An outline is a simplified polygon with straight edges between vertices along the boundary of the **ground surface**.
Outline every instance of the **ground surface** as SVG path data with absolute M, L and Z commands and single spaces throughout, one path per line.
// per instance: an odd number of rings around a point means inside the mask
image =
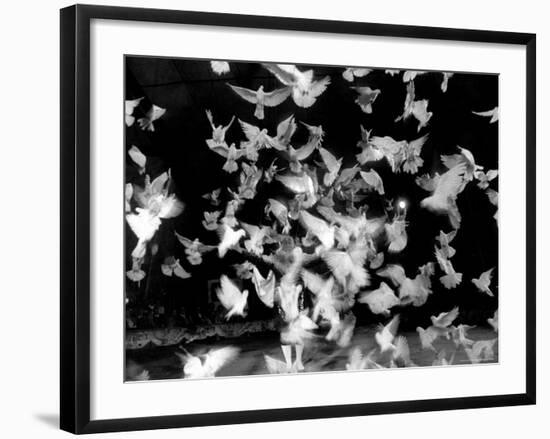
M 194 355 L 205 353 L 209 350 L 226 346 L 234 346 L 240 349 L 239 357 L 218 371 L 217 376 L 242 376 L 268 373 L 263 355 L 268 355 L 282 361 L 283 357 L 279 342 L 279 337 L 275 333 L 263 336 L 253 335 L 230 339 L 201 341 L 187 344 L 185 348 Z M 345 370 L 351 348 L 358 346 L 365 354 L 376 347 L 373 336 L 375 328 L 357 328 L 350 346 L 346 348 L 339 348 L 335 344 L 326 342 L 321 335 L 304 348 L 303 360 L 306 372 L 332 371 Z M 178 346 L 149 348 L 127 352 L 127 378 L 131 380 L 144 369 L 148 371 L 150 380 L 183 378 L 182 364 L 175 352 L 181 352 Z M 431 366 L 436 356 L 435 352 L 422 349 L 417 333 L 410 332 L 401 334 L 407 337 L 411 353 L 411 360 L 420 367 Z M 471 364 L 462 346 L 457 348 L 452 341 L 441 338 L 434 342 L 434 347 L 439 351 L 444 350 L 446 359 L 452 360 L 452 364 Z M 472 341 L 496 339 L 497 334 L 488 328 L 474 328 L 467 334 Z M 495 355 L 494 362 L 498 361 L 498 342 L 494 346 Z

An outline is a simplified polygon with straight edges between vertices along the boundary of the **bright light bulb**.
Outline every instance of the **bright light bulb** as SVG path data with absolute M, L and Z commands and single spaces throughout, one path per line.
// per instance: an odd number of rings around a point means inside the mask
M 406 202 L 404 200 L 400 200 L 402 201 L 399 201 L 398 205 L 400 209 L 405 209 L 406 205 Z

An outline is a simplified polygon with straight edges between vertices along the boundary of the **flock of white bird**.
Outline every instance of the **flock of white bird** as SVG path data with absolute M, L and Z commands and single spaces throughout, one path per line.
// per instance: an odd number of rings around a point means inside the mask
M 188 269 L 184 268 L 175 257 L 166 258 L 161 268 L 164 276 L 192 277 L 192 267 L 201 264 L 206 253 L 215 253 L 222 259 L 231 251 L 240 254 L 244 262 L 233 267 L 238 276 L 222 274 L 217 295 L 226 312 L 225 319 L 246 316 L 250 294 L 255 294 L 266 307 L 277 309 L 285 321 L 281 334 L 281 343 L 308 347 L 308 340 L 322 336 L 339 347 L 349 349 L 348 370 L 413 366 L 406 337 L 399 335 L 400 313 L 392 314 L 392 308 L 419 307 L 424 305 L 432 292 L 432 281 L 436 276 L 445 289 L 452 290 L 462 283 L 463 274 L 455 271 L 452 260 L 456 252 L 451 244 L 460 228 L 461 215 L 456 202 L 466 186 L 474 182 L 492 204 L 497 205 L 498 193 L 489 187 L 498 174 L 497 170 L 484 170 L 467 148 L 459 147 L 454 155 L 441 155 L 442 173 L 423 173 L 422 148 L 429 138 L 427 133 L 411 140 L 375 136 L 361 125 L 356 162 L 344 168 L 343 159 L 323 145 L 324 130 L 289 117 L 279 123 L 274 132 L 233 116 L 225 125 L 217 125 L 210 109 L 205 112 L 213 132 L 205 145 L 224 160 L 222 169 L 229 174 L 238 174 L 237 188 L 217 189 L 202 196 L 214 208 L 204 213 L 203 228 L 217 234 L 210 244 L 175 233 L 184 248 Z M 368 217 L 365 199 L 370 196 L 384 197 L 384 181 L 370 165 L 385 161 L 393 173 L 416 174 L 416 184 L 427 192 L 419 206 L 435 214 L 449 217 L 449 231 L 440 231 L 434 242 L 434 259 L 419 267 L 414 277 L 409 277 L 402 265 L 385 263 L 385 254 L 400 254 L 408 245 L 406 209 L 389 204 L 384 216 Z M 157 248 L 149 244 L 164 220 L 180 215 L 185 204 L 170 193 L 170 169 L 153 179 L 147 174 L 147 157 L 134 145 L 127 153 L 144 179 L 144 185 L 127 183 L 125 190 L 126 220 L 138 239 L 132 254 L 132 267 L 126 274 L 131 281 L 140 282 L 146 275 L 142 268 L 147 251 L 156 252 Z M 261 121 L 268 110 L 291 98 L 298 107 L 311 108 L 331 83 L 329 76 L 317 79 L 313 70 L 302 71 L 296 65 L 262 64 L 282 85 L 268 92 L 261 86 L 255 91 L 227 83 L 236 96 L 255 106 L 254 117 Z M 417 329 L 422 348 L 435 352 L 434 343 L 438 338 L 448 339 L 463 347 L 472 363 L 493 360 L 496 339 L 473 341 L 466 336 L 471 326 L 454 324 L 460 313 L 458 308 L 431 317 L 431 326 Z M 180 354 L 186 378 L 213 377 L 221 367 L 238 358 L 239 349 L 230 346 L 198 356 L 186 351 Z M 415 98 L 415 78 L 427 72 L 386 70 L 387 75 L 402 75 L 406 93 L 403 113 L 394 123 L 414 117 L 419 132 L 428 126 L 432 115 L 428 110 L 429 100 Z M 367 306 L 372 313 L 387 317 L 388 322 L 374 333 L 376 348 L 367 353 L 352 345 L 355 322 L 352 307 L 357 303 Z M 263 224 L 249 224 L 239 220 L 239 213 L 249 200 L 255 199 L 260 185 L 282 184 L 281 196 L 268 199 Z M 356 103 L 364 113 L 376 112 L 376 101 L 383 96 L 383 90 L 350 85 L 357 93 Z M 266 369 L 273 374 L 299 371 L 303 368 L 265 355 Z M 144 117 L 136 120 L 141 129 L 155 131 L 154 122 L 167 111 L 153 104 Z M 470 281 L 480 294 L 494 295 L 491 288 L 493 267 Z M 237 119 L 245 138 L 238 145 L 226 143 L 226 133 Z M 371 68 L 345 68 L 342 77 L 351 83 L 370 74 Z M 126 101 L 125 121 L 129 127 L 135 123 L 134 111 L 143 98 Z M 267 167 L 261 168 L 257 164 L 262 152 L 272 149 L 278 157 Z M 231 71 L 230 62 L 211 61 L 213 73 L 221 76 Z M 293 145 L 293 137 L 299 128 L 307 130 L 308 139 L 304 145 Z M 473 113 L 494 122 L 499 118 L 496 109 Z M 434 364 L 453 364 L 444 352 L 437 352 Z M 446 93 L 452 73 L 442 73 L 441 92 Z M 311 310 L 301 306 L 304 293 L 312 298 Z M 498 309 L 488 323 L 498 332 Z M 312 267 L 320 264 L 327 269 L 323 272 Z M 382 279 L 372 286 L 373 274 Z M 249 281 L 253 292 L 241 287 Z

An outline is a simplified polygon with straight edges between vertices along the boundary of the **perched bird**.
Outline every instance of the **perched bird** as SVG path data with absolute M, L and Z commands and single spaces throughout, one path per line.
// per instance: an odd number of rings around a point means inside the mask
M 358 93 L 358 96 L 355 101 L 359 106 L 364 113 L 371 114 L 373 110 L 372 105 L 376 100 L 381 93 L 381 90 L 375 88 L 374 90 L 367 86 L 363 87 L 350 87 Z
M 220 76 L 226 73 L 230 73 L 230 66 L 228 62 L 226 61 L 210 61 L 212 71 L 217 75 Z
M 389 350 L 394 351 L 396 350 L 396 346 L 393 343 L 395 337 L 398 329 L 400 318 L 398 314 L 393 317 L 389 323 L 384 326 L 379 325 L 379 329 L 375 334 L 375 339 L 382 353 Z
M 456 199 L 463 185 L 466 171 L 466 164 L 460 163 L 450 169 L 440 176 L 437 174 L 422 186 L 417 177 L 417 183 L 425 190 L 432 192 L 430 196 L 421 200 L 421 206 L 435 213 L 448 215 L 451 225 L 456 229 L 460 228 L 461 216 L 456 203 Z
M 473 114 L 484 117 L 490 118 L 489 123 L 494 123 L 498 121 L 499 117 L 499 111 L 498 107 L 496 107 L 490 110 L 478 112 L 474 111 L 472 111 Z
M 273 308 L 274 304 L 274 296 L 276 285 L 276 280 L 274 272 L 270 270 L 266 278 L 263 277 L 256 266 L 254 264 L 252 267 L 252 280 L 256 290 L 258 296 L 263 303 L 270 308 Z
M 211 149 L 216 146 L 226 145 L 225 140 L 225 136 L 227 131 L 231 126 L 234 121 L 235 116 L 232 117 L 229 123 L 225 126 L 221 125 L 217 126 L 214 124 L 213 117 L 211 111 L 207 109 L 205 112 L 212 129 L 212 138 L 206 141 L 208 145 Z
M 178 258 L 177 259 L 172 256 L 168 256 L 170 257 L 165 258 L 164 262 L 161 266 L 161 270 L 164 275 L 170 277 L 173 275 L 178 277 L 182 279 L 187 279 L 191 277 L 191 274 L 186 271 L 181 265 Z
M 400 301 L 395 295 L 393 291 L 385 282 L 381 282 L 380 286 L 375 290 L 361 292 L 358 299 L 358 303 L 363 303 L 368 305 L 371 311 L 375 314 L 379 314 L 390 315 L 390 310 L 394 306 L 399 305 Z
M 146 114 L 144 118 L 138 119 L 138 124 L 142 130 L 154 132 L 155 130 L 153 122 L 159 119 L 166 113 L 166 109 L 153 104 Z
M 207 142 L 210 149 L 226 159 L 226 161 L 222 169 L 228 173 L 236 172 L 239 168 L 237 162 L 245 153 L 245 151 L 241 149 L 237 149 L 234 144 L 228 147 L 227 144 L 215 144 Z
M 313 70 L 302 72 L 294 65 L 286 64 L 274 64 L 268 63 L 263 66 L 269 71 L 276 76 L 279 81 L 285 85 L 291 88 L 293 100 L 299 107 L 308 108 L 315 104 L 316 100 L 325 90 L 330 83 L 330 77 L 326 76 L 317 82 L 313 80 L 314 73 Z
M 345 80 L 349 82 L 353 82 L 354 78 L 359 78 L 367 76 L 371 71 L 372 73 L 372 69 L 366 68 L 361 68 L 347 67 L 342 74 L 342 76 Z
M 478 279 L 472 279 L 472 282 L 476 287 L 479 291 L 485 293 L 493 298 L 494 295 L 490 289 L 490 286 L 492 277 L 492 273 L 495 268 L 492 268 L 482 273 Z
M 224 257 L 228 250 L 238 244 L 241 238 L 243 238 L 246 234 L 245 230 L 241 229 L 235 230 L 226 224 L 222 224 L 218 230 L 220 241 L 218 245 L 218 254 L 220 258 Z
M 325 186 L 331 186 L 336 179 L 340 170 L 342 162 L 342 158 L 338 159 L 331 153 L 326 149 L 321 147 L 319 150 L 324 164 L 325 164 L 327 171 L 323 178 L 323 182 Z
M 231 346 L 210 350 L 205 354 L 196 356 L 185 351 L 185 353 L 176 352 L 176 354 L 180 359 L 183 365 L 184 377 L 189 379 L 204 378 L 210 378 L 215 376 L 221 368 L 236 359 L 240 351 L 239 349 Z
M 128 154 L 134 163 L 138 166 L 139 172 L 139 174 L 144 174 L 146 169 L 147 158 L 146 157 L 137 147 L 133 145 L 128 151 Z
M 270 92 L 265 92 L 262 84 L 256 91 L 229 84 L 228 85 L 235 93 L 248 102 L 255 105 L 255 110 L 254 115 L 257 119 L 264 120 L 264 107 L 274 107 L 279 105 L 287 99 L 291 92 L 291 88 L 287 87 L 276 89 Z
M 248 294 L 248 290 L 241 291 L 226 275 L 221 275 L 220 282 L 221 288 L 217 289 L 217 296 L 221 303 L 228 311 L 224 319 L 228 320 L 235 315 L 239 315 L 245 318 L 246 314 L 245 309 L 247 305 Z
M 133 115 L 135 108 L 137 108 L 142 100 L 145 98 L 143 97 L 132 100 L 125 100 L 125 122 L 128 127 L 132 126 L 133 125 L 135 121 L 135 117 Z

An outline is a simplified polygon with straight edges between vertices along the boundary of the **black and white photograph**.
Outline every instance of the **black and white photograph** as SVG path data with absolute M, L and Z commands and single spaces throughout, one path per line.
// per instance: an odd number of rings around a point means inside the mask
M 124 133 L 125 186 L 120 188 L 125 251 L 125 380 L 135 381 L 332 372 L 350 373 L 371 368 L 374 373 L 391 373 L 382 369 L 475 366 L 498 362 L 499 250 L 498 184 L 499 162 L 499 74 L 412 70 L 404 66 L 337 66 L 125 55 Z

